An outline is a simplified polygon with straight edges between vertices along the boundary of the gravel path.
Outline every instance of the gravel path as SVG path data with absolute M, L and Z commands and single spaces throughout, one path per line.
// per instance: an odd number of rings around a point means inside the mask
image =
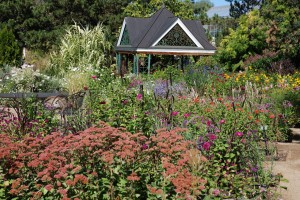
M 281 182 L 282 187 L 283 186 L 287 186 L 287 190 L 283 189 L 280 189 L 281 197 L 281 199 L 286 200 L 300 200 L 300 139 L 299 141 L 300 133 L 300 129 L 292 129 L 294 135 L 297 140 L 293 140 L 293 142 L 291 143 L 278 143 L 277 147 L 279 151 L 283 152 L 287 152 L 287 154 L 286 161 L 276 161 L 274 164 L 274 172 L 277 173 L 281 173 L 285 179 L 289 180 L 287 181 L 289 182 Z

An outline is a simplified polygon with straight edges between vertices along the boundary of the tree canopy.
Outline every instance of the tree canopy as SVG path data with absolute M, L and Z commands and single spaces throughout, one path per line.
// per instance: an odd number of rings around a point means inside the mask
M 264 18 L 265 24 L 269 27 L 267 31 L 267 42 L 269 46 L 273 51 L 278 52 L 285 57 L 288 57 L 300 59 L 300 45 L 299 47 L 300 39 L 300 9 L 299 2 L 295 0 L 268 0 L 265 5 L 262 9 L 262 14 Z
M 258 53 L 262 53 L 262 52 L 266 47 L 266 36 L 265 31 L 266 33 L 266 28 L 264 25 L 264 21 L 260 14 L 258 10 L 254 10 L 249 13 L 240 17 L 239 25 L 236 30 L 230 29 L 230 34 L 223 39 L 217 53 L 217 57 L 221 63 L 224 63 L 227 69 L 233 70 L 237 69 L 242 66 L 242 61 L 250 55 Z
M 35 49 L 40 49 L 46 51 L 59 42 L 60 38 L 64 33 L 67 27 L 74 24 L 74 22 L 84 27 L 89 26 L 95 26 L 99 23 L 102 23 L 107 26 L 113 32 L 117 32 L 124 17 L 122 10 L 131 0 L 109 0 L 105 1 L 101 0 L 94 0 L 96 1 L 88 0 L 73 1 L 65 0 L 28 0 L 24 1 L 20 0 L 4 0 L 0 2 L 0 24 L 4 24 L 13 29 L 14 33 L 21 44 L 19 45 Z M 111 34 L 111 40 L 114 40 L 114 34 Z
M 248 12 L 252 10 L 256 7 L 260 7 L 262 4 L 264 0 L 227 0 L 225 1 L 230 2 L 230 16 L 234 18 L 238 18 L 242 15 L 247 13 Z
M 193 4 L 188 0 L 181 1 L 175 0 L 135 0 L 137 1 L 132 1 L 125 9 L 124 11 L 126 16 L 137 17 L 148 17 L 155 13 L 158 10 L 164 5 L 176 16 L 185 19 L 194 19 L 194 17 Z
M 197 19 L 198 19 L 203 23 L 207 22 L 208 20 L 207 11 L 212 7 L 213 7 L 214 4 L 209 0 L 201 0 L 199 1 L 194 3 L 194 14 L 195 14 Z

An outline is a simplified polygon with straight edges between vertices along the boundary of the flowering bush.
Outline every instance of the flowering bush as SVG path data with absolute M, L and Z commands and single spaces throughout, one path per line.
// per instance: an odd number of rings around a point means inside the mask
M 149 199 L 196 199 L 205 188 L 206 181 L 197 173 L 207 160 L 194 150 L 190 142 L 186 141 L 178 133 L 185 130 L 177 129 L 170 131 L 158 130 L 156 135 L 147 138 L 140 133 L 132 134 L 100 123 L 98 127 L 93 127 L 73 135 L 63 136 L 59 133 L 53 133 L 41 139 L 30 137 L 18 140 L 5 134 L 0 134 L 0 161 L 4 176 L 4 193 L 7 198 L 14 198 L 39 199 L 48 197 L 66 199 Z
M 41 137 L 46 135 L 58 128 L 58 120 L 55 116 L 54 110 L 48 110 L 44 108 L 43 104 L 36 99 L 32 98 L 25 98 L 20 100 L 10 101 L 4 102 L 7 107 L 0 108 L 0 134 L 3 133 L 21 138 L 25 135 L 29 135 L 33 137 Z

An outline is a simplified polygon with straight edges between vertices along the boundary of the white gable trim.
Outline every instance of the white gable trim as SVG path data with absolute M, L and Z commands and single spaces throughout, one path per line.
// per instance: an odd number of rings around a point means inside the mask
M 141 53 L 174 53 L 185 54 L 183 53 L 198 54 L 211 55 L 215 54 L 215 51 L 217 50 L 206 50 L 202 49 L 198 50 L 188 49 L 189 50 L 183 49 L 151 49 L 143 48 L 140 48 L 136 49 L 136 52 Z
M 205 49 L 203 47 L 190 31 L 188 29 L 180 19 L 178 18 L 166 31 L 166 32 L 161 35 L 158 40 L 155 41 L 152 45 L 152 47 L 156 46 L 165 35 L 170 31 L 171 31 L 174 26 L 178 24 L 185 32 L 195 44 L 197 47 Z
M 120 46 L 121 41 L 123 34 L 126 24 L 126 22 L 124 18 L 123 22 L 120 35 L 117 43 L 117 46 Z

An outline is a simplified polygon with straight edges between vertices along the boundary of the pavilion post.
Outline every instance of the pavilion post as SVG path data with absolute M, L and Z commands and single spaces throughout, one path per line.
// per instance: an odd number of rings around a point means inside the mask
M 148 54 L 148 67 L 147 65 L 148 71 L 148 76 L 150 74 L 151 60 L 151 54 Z
M 184 71 L 184 56 L 181 56 L 181 69 L 183 73 Z
M 116 69 L 117 67 L 116 71 L 117 69 L 117 74 L 120 74 L 121 72 L 121 64 L 122 66 L 121 59 L 121 54 L 117 53 L 116 56 L 117 60 L 117 64 Z
M 140 55 L 136 54 L 136 69 L 135 74 L 138 75 L 139 73 L 139 56 Z

